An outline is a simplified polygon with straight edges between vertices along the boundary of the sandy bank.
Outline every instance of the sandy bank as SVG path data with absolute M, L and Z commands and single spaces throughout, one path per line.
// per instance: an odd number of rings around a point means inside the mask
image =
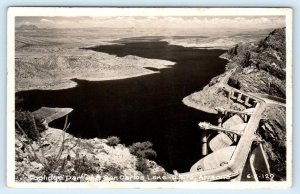
M 223 90 L 221 90 L 219 86 L 216 84 L 214 85 L 209 85 L 205 86 L 202 90 L 191 94 L 183 99 L 183 103 L 188 106 L 192 108 L 194 108 L 201 111 L 213 114 L 217 114 L 217 112 L 214 107 L 222 107 L 226 109 L 240 110 L 244 110 L 246 108 L 238 103 L 234 103 L 230 98 L 229 100 Z
M 192 47 L 201 49 L 205 48 L 206 49 L 222 49 L 226 50 L 241 42 L 251 42 L 256 41 L 261 37 L 259 36 L 253 36 L 249 37 L 241 36 L 215 36 L 211 37 L 204 37 L 206 38 L 201 37 L 197 37 L 178 39 L 166 38 L 161 40 L 167 42 L 171 45 L 176 45 L 186 47 Z
M 79 79 L 91 81 L 101 81 L 123 79 L 158 73 L 159 69 L 169 68 L 175 64 L 175 62 L 165 60 L 151 59 L 129 55 L 124 57 L 119 57 L 105 53 L 97 52 L 89 50 L 72 48 L 62 48 L 60 44 L 59 48 L 55 46 L 41 48 L 42 53 L 40 53 L 38 48 L 34 47 L 25 48 L 22 52 L 18 54 L 15 62 L 16 72 L 16 91 L 37 89 L 46 90 L 54 90 L 74 87 L 78 84 L 70 79 Z M 154 68 L 154 70 L 148 69 L 149 68 Z M 44 51 L 45 48 L 48 52 Z

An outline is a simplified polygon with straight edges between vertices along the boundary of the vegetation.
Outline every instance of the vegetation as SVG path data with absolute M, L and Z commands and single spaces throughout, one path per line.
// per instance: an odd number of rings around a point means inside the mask
M 112 146 L 113 146 L 113 147 L 118 145 L 120 142 L 120 138 L 115 136 L 111 136 L 107 138 L 107 145 Z
M 51 175 L 63 176 L 63 180 L 59 181 L 81 181 L 79 180 L 66 180 L 66 177 L 74 176 L 79 177 L 84 174 L 92 174 L 97 172 L 95 168 L 95 164 L 91 163 L 86 157 L 80 157 L 79 154 L 78 149 L 76 149 L 76 155 L 74 160 L 70 162 L 70 156 L 62 158 L 62 153 L 65 149 L 66 137 L 66 131 L 69 127 L 68 120 L 68 116 L 66 116 L 64 127 L 60 139 L 62 139 L 60 146 L 59 144 L 58 152 L 50 156 L 45 156 L 43 146 L 43 144 L 40 133 L 45 128 L 37 127 L 36 120 L 40 122 L 39 120 L 34 118 L 30 112 L 18 112 L 18 118 L 16 122 L 17 130 L 16 138 L 23 144 L 25 150 L 29 151 L 30 155 L 31 164 L 34 163 L 36 168 L 41 165 L 42 165 L 39 171 L 35 172 L 34 175 L 42 177 L 44 176 L 48 177 Z M 16 173 L 16 180 L 22 180 L 24 176 L 22 169 Z M 74 149 L 77 145 L 81 145 L 80 138 L 73 147 Z M 38 148 L 33 147 L 36 141 Z M 87 144 L 83 144 L 83 148 L 87 146 Z M 25 137 L 25 141 L 21 139 Z
M 129 148 L 130 153 L 136 156 L 137 156 L 136 169 L 145 175 L 149 175 L 150 173 L 150 168 L 147 160 L 145 159 L 155 157 L 157 156 L 156 152 L 152 149 L 153 144 L 151 142 L 147 141 L 140 143 L 142 142 L 133 143 Z
M 136 169 L 142 173 L 142 174 L 146 175 L 150 174 L 150 170 L 147 162 L 144 158 L 138 158 L 136 165 Z
M 16 125 L 17 133 L 22 134 L 21 127 L 22 125 L 22 129 L 23 131 L 30 140 L 34 140 L 34 141 L 38 140 L 40 132 L 44 131 L 45 130 L 45 126 L 43 124 L 41 119 L 36 117 L 34 117 L 32 113 L 28 111 L 25 111 L 17 110 L 15 114 Z
M 108 137 L 106 141 L 99 140 L 95 139 L 87 140 L 76 138 L 66 132 L 70 125 L 68 122 L 68 116 L 66 116 L 65 123 L 62 131 L 55 129 L 45 131 L 45 128 L 41 119 L 35 118 L 33 114 L 29 112 L 18 111 L 16 118 L 16 156 L 15 154 L 16 168 L 15 175 L 16 181 L 45 182 L 50 182 L 54 181 L 63 182 L 71 182 L 92 181 L 93 177 L 100 181 L 102 180 L 125 181 L 122 178 L 127 169 L 139 171 L 144 175 L 149 175 L 146 177 L 160 177 L 158 181 L 163 181 L 169 175 L 161 168 L 159 168 L 155 162 L 148 160 L 148 158 L 156 157 L 156 153 L 152 148 L 152 142 L 138 142 L 131 145 L 129 151 L 121 146 L 118 153 L 113 153 L 113 147 L 120 143 L 120 139 L 114 136 Z M 117 158 L 123 153 L 121 161 L 113 159 L 113 155 L 107 156 L 110 154 L 116 154 Z M 50 177 L 62 177 L 58 180 L 54 180 Z M 105 142 L 110 147 L 104 146 Z M 128 167 L 128 163 L 133 165 Z M 151 178 L 149 181 L 153 181 Z
M 118 181 L 120 180 L 122 179 L 120 179 L 123 174 L 123 170 L 118 167 L 117 167 L 113 165 L 107 165 L 103 168 L 102 173 L 108 176 L 110 176 L 114 178 L 114 179 Z
M 19 111 L 16 121 L 16 153 L 15 157 L 16 163 L 16 168 L 15 175 L 16 181 L 45 182 L 50 182 L 54 181 L 63 182 L 71 182 L 92 181 L 94 177 L 100 177 L 100 181 L 106 179 L 116 181 L 125 181 L 121 179 L 125 169 L 130 167 L 124 167 L 125 162 L 108 159 L 112 156 L 105 156 L 111 154 L 112 148 L 106 148 L 102 145 L 105 143 L 111 147 L 117 146 L 120 142 L 120 138 L 114 136 L 107 138 L 107 141 L 95 140 L 83 140 L 72 136 L 66 133 L 70 125 L 68 122 L 68 117 L 66 117 L 64 126 L 62 132 L 58 130 L 56 132 L 44 133 L 45 128 L 41 120 L 36 118 L 29 112 L 25 112 Z M 146 160 L 141 157 L 146 157 L 153 155 L 151 149 L 152 143 L 142 143 L 141 150 L 145 150 L 145 154 L 140 154 L 137 164 L 137 169 L 144 174 L 149 174 L 154 165 L 148 165 Z M 128 151 L 123 151 L 126 161 L 134 160 L 134 156 L 128 153 Z M 52 180 L 52 176 L 62 178 L 58 180 Z M 104 156 L 103 161 L 99 156 Z M 139 147 L 137 143 L 134 147 Z M 133 165 L 131 169 L 135 169 Z M 44 179 L 39 179 L 41 177 Z
M 151 142 L 147 141 L 145 142 L 138 142 L 133 144 L 129 147 L 130 153 L 140 158 L 152 158 L 157 156 L 156 152 L 152 149 L 153 144 Z
M 32 113 L 28 112 L 17 111 L 16 116 L 16 134 L 17 132 L 16 138 L 24 144 L 24 149 L 28 150 L 31 156 L 32 160 L 37 162 L 43 165 L 43 170 L 45 175 L 47 175 L 58 169 L 60 167 L 65 165 L 58 165 L 66 162 L 60 160 L 62 153 L 64 149 L 65 139 L 65 132 L 69 127 L 68 120 L 68 116 L 66 117 L 62 136 L 62 142 L 56 155 L 48 157 L 45 157 L 40 132 L 44 131 L 45 128 L 40 119 L 34 117 Z M 33 148 L 33 141 L 37 142 L 38 149 Z M 24 136 L 25 140 L 24 142 L 20 136 Z
M 77 156 L 74 162 L 74 171 L 77 176 L 81 176 L 83 174 L 92 174 L 97 173 L 96 169 L 94 168 L 94 164 L 89 162 L 86 158 L 87 157 L 80 158 Z

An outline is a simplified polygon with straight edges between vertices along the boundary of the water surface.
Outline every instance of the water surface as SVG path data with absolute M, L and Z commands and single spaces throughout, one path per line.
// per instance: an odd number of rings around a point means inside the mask
M 153 143 L 158 156 L 154 160 L 170 172 L 175 169 L 181 172 L 188 171 L 191 166 L 201 158 L 201 131 L 198 126 L 199 121 L 205 121 L 216 122 L 215 116 L 187 107 L 182 103 L 182 99 L 188 95 L 203 88 L 213 77 L 223 72 L 226 61 L 219 57 L 225 50 L 209 50 L 170 45 L 166 42 L 161 41 L 157 38 L 147 39 L 147 41 L 140 41 L 136 37 L 132 42 L 129 38 L 119 41 L 123 45 L 109 45 L 92 48 L 95 52 L 103 52 L 119 56 L 134 55 L 147 58 L 160 59 L 177 62 L 174 66 L 168 69 L 158 70 L 160 73 L 153 74 L 120 80 L 100 81 L 73 80 L 78 83 L 78 87 L 59 90 L 36 90 L 17 92 L 17 96 L 23 99 L 21 103 L 17 104 L 17 108 L 33 111 L 43 106 L 52 107 L 69 107 L 75 109 L 70 115 L 71 126 L 68 132 L 78 137 L 86 138 L 116 136 L 120 137 L 121 143 L 129 145 L 135 142 L 149 141 Z M 50 126 L 62 126 L 62 122 L 53 122 Z

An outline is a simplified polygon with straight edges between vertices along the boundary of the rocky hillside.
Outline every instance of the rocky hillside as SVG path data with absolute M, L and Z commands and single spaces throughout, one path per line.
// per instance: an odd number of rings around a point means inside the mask
M 92 182 L 115 181 L 131 181 L 135 182 L 150 181 L 172 181 L 172 177 L 161 167 L 152 160 L 156 156 L 156 152 L 152 148 L 152 143 L 148 142 L 140 142 L 134 143 L 130 146 L 122 145 L 120 139 L 114 136 L 103 139 L 96 138 L 92 139 L 86 139 L 78 138 L 66 132 L 68 127 L 67 121 L 63 130 L 48 127 L 39 117 L 33 117 L 30 112 L 16 111 L 15 158 L 15 180 L 18 182 Z
M 164 181 L 171 180 L 171 175 L 165 172 L 163 168 L 157 165 L 154 161 L 146 159 L 142 159 L 132 154 L 126 146 L 119 144 L 111 145 L 109 139 L 82 139 L 74 137 L 68 133 L 64 134 L 62 130 L 50 128 L 41 133 L 40 141 L 31 141 L 24 136 L 17 134 L 15 143 L 16 153 L 15 161 L 16 159 L 16 181 L 21 182 L 91 182 L 114 181 L 144 181 L 148 180 L 157 181 Z
M 228 52 L 221 56 L 230 60 L 229 64 L 229 68 L 238 66 L 239 68 L 237 72 L 230 78 L 229 84 L 243 91 L 250 92 L 259 93 L 263 93 L 278 97 L 285 98 L 286 93 L 286 89 L 285 85 L 286 81 L 286 47 L 285 28 L 280 28 L 273 31 L 265 38 L 257 42 L 250 43 L 238 44 L 234 47 L 228 50 Z
M 211 80 L 211 82 L 200 91 L 192 94 L 184 98 L 183 101 L 186 105 L 206 112 L 217 113 L 214 109 L 217 106 L 229 109 L 242 110 L 246 108 L 226 97 L 227 96 L 222 89 L 222 80 L 229 75 L 228 85 L 243 91 L 256 95 L 267 96 L 267 98 L 278 99 L 282 102 L 285 102 L 286 92 L 286 45 L 285 28 L 280 28 L 273 31 L 267 36 L 261 40 L 255 42 L 238 44 L 225 53 L 220 57 L 228 59 L 227 71 Z M 274 180 L 286 180 L 286 110 L 285 106 L 270 103 L 263 113 L 260 126 L 257 130 L 259 135 L 262 137 L 264 150 L 267 154 L 270 166 L 271 173 L 275 174 Z M 233 71 L 232 75 L 230 71 Z
M 229 59 L 229 68 L 238 66 L 238 70 L 232 75 L 229 81 L 230 85 L 247 92 L 267 94 L 273 96 L 285 99 L 286 95 L 286 37 L 285 28 L 280 28 L 273 31 L 266 37 L 260 41 L 248 44 L 240 44 L 230 49 L 222 56 Z M 266 118 L 262 123 L 262 128 L 259 129 L 259 133 L 265 141 L 264 142 L 264 149 L 266 150 L 269 160 L 271 171 L 276 174 L 275 180 L 284 180 L 286 175 L 286 169 L 284 164 L 286 161 L 286 111 L 285 107 L 273 106 L 269 106 L 263 114 Z

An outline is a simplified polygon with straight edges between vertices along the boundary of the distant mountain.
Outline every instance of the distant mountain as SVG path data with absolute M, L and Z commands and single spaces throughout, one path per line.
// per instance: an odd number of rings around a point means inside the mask
M 40 29 L 35 25 L 28 25 L 24 24 L 20 26 L 15 29 L 24 30 L 33 30 Z

